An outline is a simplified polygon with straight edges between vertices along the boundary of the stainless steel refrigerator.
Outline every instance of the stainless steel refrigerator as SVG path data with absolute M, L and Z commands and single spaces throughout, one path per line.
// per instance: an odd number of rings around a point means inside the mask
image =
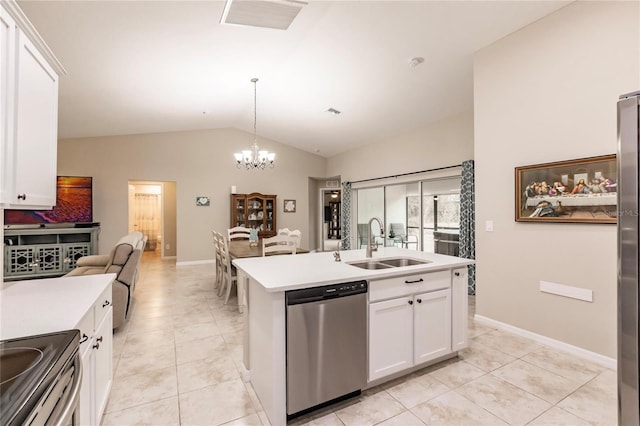
M 640 425 L 639 362 L 639 267 L 638 246 L 640 234 L 640 207 L 639 203 L 640 191 L 639 179 L 640 133 L 639 107 L 640 103 L 640 91 L 620 96 L 618 104 L 618 146 L 617 159 L 618 237 L 618 424 L 627 426 Z

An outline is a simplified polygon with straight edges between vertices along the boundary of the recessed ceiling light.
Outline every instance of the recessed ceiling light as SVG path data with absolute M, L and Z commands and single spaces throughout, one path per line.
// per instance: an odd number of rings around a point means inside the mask
M 414 68 L 418 66 L 424 62 L 424 58 L 422 57 L 415 57 L 410 59 L 409 64 L 412 68 Z
M 337 115 L 341 114 L 341 111 L 338 110 L 333 108 L 330 108 L 325 111 L 333 115 Z

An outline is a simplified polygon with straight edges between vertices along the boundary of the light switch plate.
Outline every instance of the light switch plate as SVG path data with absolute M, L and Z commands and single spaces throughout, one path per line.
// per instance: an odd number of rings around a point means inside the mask
M 485 223 L 485 230 L 488 232 L 493 232 L 494 228 L 494 224 L 493 220 L 486 220 Z

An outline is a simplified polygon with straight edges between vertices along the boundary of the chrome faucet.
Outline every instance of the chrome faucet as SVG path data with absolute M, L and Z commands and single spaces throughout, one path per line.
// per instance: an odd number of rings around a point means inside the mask
M 373 251 L 377 251 L 377 244 L 375 244 L 375 238 L 372 242 L 372 237 L 373 233 L 371 227 L 374 220 L 377 221 L 380 227 L 381 237 L 384 238 L 384 226 L 380 218 L 376 217 L 373 217 L 369 220 L 368 225 L 369 233 L 368 237 L 368 241 L 366 249 L 366 257 L 371 259 Z
M 333 254 L 335 262 L 341 262 L 340 251 L 340 247 L 344 239 L 339 239 L 338 242 L 336 249 L 336 250 Z

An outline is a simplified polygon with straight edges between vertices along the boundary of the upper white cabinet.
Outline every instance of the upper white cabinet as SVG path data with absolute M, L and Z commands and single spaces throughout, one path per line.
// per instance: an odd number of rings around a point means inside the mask
M 3 2 L 0 11 L 0 19 L 2 23 L 1 44 L 2 54 L 1 59 L 2 99 L 0 154 L 2 169 L 0 176 L 0 202 L 4 207 L 28 209 L 51 208 L 56 203 L 57 146 L 58 88 L 58 76 L 65 71 L 25 16 L 14 2 Z

